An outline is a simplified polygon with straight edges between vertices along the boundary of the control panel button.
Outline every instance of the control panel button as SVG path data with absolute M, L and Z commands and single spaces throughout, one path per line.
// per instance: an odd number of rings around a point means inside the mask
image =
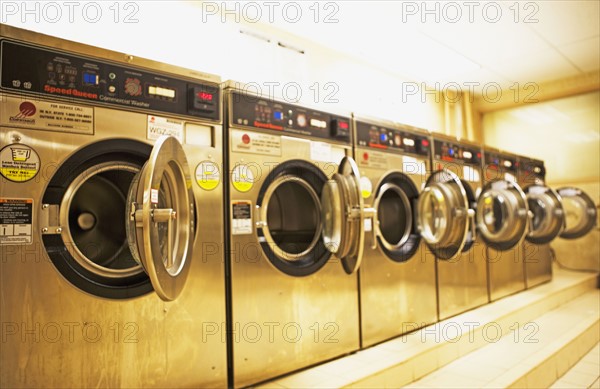
M 127 78 L 124 85 L 124 89 L 126 94 L 132 96 L 140 96 L 142 93 L 142 88 L 140 80 L 136 78 Z

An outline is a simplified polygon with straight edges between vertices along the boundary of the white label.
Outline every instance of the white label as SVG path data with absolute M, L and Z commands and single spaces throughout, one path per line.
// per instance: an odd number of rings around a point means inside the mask
M 249 201 L 240 200 L 242 201 L 233 201 L 231 205 L 232 215 L 231 223 L 231 227 L 232 235 L 243 235 L 252 234 L 252 203 Z
M 463 176 L 465 180 L 472 182 L 480 182 L 481 179 L 479 171 L 471 166 L 469 166 L 465 165 L 464 167 L 463 165 Z
M 32 100 L 24 100 L 8 96 L 0 95 L 3 106 L 3 112 L 0 116 L 0 125 L 39 129 L 51 131 L 73 133 L 88 134 L 92 135 L 94 132 L 94 109 L 92 108 L 69 104 Z
M 22 199 L 0 198 L 0 245 L 9 245 L 32 244 L 32 239 L 33 203 L 33 199 Z
M 372 230 L 372 219 L 370 218 L 365 218 L 364 221 L 364 228 L 365 232 L 368 232 Z
M 332 149 L 330 144 L 321 142 L 310 141 L 310 154 L 312 161 L 332 162 Z
M 158 203 L 159 195 L 159 193 L 157 189 L 151 189 L 150 194 L 151 192 L 151 203 L 156 204 Z
M 403 156 L 403 173 L 411 175 L 426 175 L 426 166 L 424 162 L 413 157 Z
M 256 154 L 265 155 L 281 156 L 281 138 L 280 136 L 240 130 L 231 130 L 231 143 L 232 151 Z
M 147 138 L 150 140 L 155 140 L 164 135 L 176 137 L 180 143 L 184 143 L 184 121 L 151 115 L 147 115 L 148 124 L 147 125 Z

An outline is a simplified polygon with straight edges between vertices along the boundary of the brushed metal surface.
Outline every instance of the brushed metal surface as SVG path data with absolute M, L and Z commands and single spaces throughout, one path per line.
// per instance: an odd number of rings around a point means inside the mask
M 485 247 L 477 237 L 472 246 L 458 257 L 452 260 L 436 260 L 437 272 L 438 304 L 438 315 L 440 321 L 447 318 L 485 304 L 489 301 L 488 296 L 488 280 Z M 464 172 L 461 164 L 453 163 L 436 159 L 432 155 L 432 165 L 435 170 L 441 166 L 457 174 L 459 178 L 463 179 L 463 183 L 467 183 L 476 195 L 480 193 L 482 185 L 481 181 L 476 182 L 464 180 Z M 456 139 L 434 134 L 433 139 L 448 139 L 456 143 Z M 472 168 L 479 171 L 479 177 L 483 176 L 479 167 Z M 473 146 L 473 143 L 463 141 L 463 143 Z
M 0 246 L 0 310 L 2 325 L 2 342 L 0 346 L 0 387 L 222 387 L 227 385 L 227 372 L 224 330 L 225 312 L 221 183 L 215 190 L 208 192 L 193 184 L 198 216 L 198 225 L 194 245 L 194 255 L 187 284 L 177 300 L 167 303 L 153 293 L 137 298 L 115 301 L 86 294 L 65 280 L 50 261 L 41 240 L 40 213 L 43 192 L 53 173 L 62 162 L 80 148 L 104 139 L 125 138 L 150 143 L 146 138 L 147 114 L 95 107 L 95 132 L 94 136 L 4 127 L 0 129 L 0 145 L 10 144 L 16 138 L 36 150 L 41 160 L 41 171 L 33 180 L 18 184 L 3 180 L 0 187 L 0 197 L 32 198 L 34 202 L 33 245 Z M 214 146 L 183 145 L 192 170 L 201 160 L 211 160 L 220 165 L 222 161 L 221 123 L 210 123 L 214 130 Z M 2 26 L 3 36 L 8 31 L 19 37 L 71 50 L 82 49 L 81 45 Z M 85 52 L 98 54 L 109 52 L 86 47 Z M 163 65 L 162 69 L 177 73 L 177 69 Z M 0 102 L 0 114 L 6 115 Z M 119 59 L 115 53 L 110 59 Z
M 503 297 L 516 293 L 525 289 L 525 267 L 523 255 L 523 248 L 522 244 L 518 244 L 510 250 L 499 251 L 489 247 L 484 248 L 486 254 L 488 265 L 489 289 L 489 297 L 490 301 L 495 301 Z M 484 158 L 482 163 L 484 184 L 503 178 L 506 170 L 503 166 L 498 166 L 497 170 L 488 171 Z M 484 152 L 489 151 L 498 153 L 501 150 L 485 147 Z
M 362 265 L 359 271 L 360 285 L 361 322 L 362 346 L 367 347 L 435 322 L 437 318 L 437 308 L 435 266 L 435 258 L 422 241 L 414 256 L 406 262 L 396 262 L 387 257 L 380 247 L 375 249 L 371 247 L 373 238 L 371 234 L 367 234 Z M 387 158 L 388 166 L 395 170 L 379 169 L 372 167 L 360 167 L 361 176 L 367 177 L 374 185 L 372 194 L 364 200 L 366 204 L 373 204 L 378 183 L 386 175 L 394 171 L 402 172 L 403 160 L 402 155 L 388 153 Z M 426 175 L 407 174 L 420 192 L 426 180 Z M 430 170 L 430 162 L 428 158 L 416 158 L 426 166 L 426 171 Z M 369 151 L 369 148 L 355 147 L 356 156 Z
M 346 274 L 339 259 L 334 256 L 316 273 L 302 277 L 295 277 L 282 273 L 271 264 L 261 248 L 254 226 L 253 233 L 244 235 L 234 235 L 229 231 L 231 254 L 229 258 L 231 269 L 231 289 L 234 386 L 240 388 L 358 350 L 359 344 L 358 282 L 356 274 L 350 275 Z M 236 190 L 230 182 L 230 202 L 243 200 L 252 201 L 254 222 L 258 221 L 255 205 L 261 187 L 268 173 L 278 164 L 293 159 L 311 160 L 310 140 L 281 136 L 281 156 L 271 156 L 228 151 L 230 169 L 241 163 L 256 167 L 254 184 L 248 192 L 243 193 Z M 332 143 L 332 153 L 337 156 L 335 163 L 314 161 L 329 178 L 337 172 L 339 163 L 344 156 L 351 156 L 351 146 Z
M 549 243 L 545 244 L 535 244 L 524 240 L 521 246 L 521 256 L 524 264 L 525 276 L 525 287 L 530 288 L 552 280 L 552 252 Z M 517 182 L 524 187 L 533 183 L 542 185 L 545 184 L 545 177 L 535 174 L 527 173 L 523 167 L 525 162 L 533 160 L 526 157 L 519 157 L 520 168 L 517 175 Z

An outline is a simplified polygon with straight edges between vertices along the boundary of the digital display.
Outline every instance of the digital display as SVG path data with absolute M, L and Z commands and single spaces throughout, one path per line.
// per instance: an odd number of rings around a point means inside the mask
M 196 94 L 199 99 L 205 101 L 212 101 L 213 99 L 213 94 L 205 92 L 199 92 Z
M 404 144 L 411 147 L 415 145 L 415 143 L 413 139 L 408 138 L 404 138 Z
M 156 86 L 152 86 L 152 85 L 148 87 L 148 95 L 153 96 L 163 97 L 171 99 L 174 99 L 176 93 L 174 89 L 172 89 Z
M 83 75 L 83 80 L 85 84 L 90 85 L 97 86 L 99 83 L 99 77 L 96 73 L 88 72 L 84 72 Z
M 283 120 L 283 113 L 280 111 L 274 111 L 273 114 L 274 119 L 277 120 Z
M 349 125 L 348 123 L 343 121 L 339 121 L 339 125 L 338 123 L 339 128 L 344 129 L 344 130 L 349 129 Z

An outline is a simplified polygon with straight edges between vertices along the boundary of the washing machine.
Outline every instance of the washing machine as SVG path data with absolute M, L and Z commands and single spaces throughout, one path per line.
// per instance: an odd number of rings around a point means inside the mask
M 487 275 L 484 251 L 477 240 L 477 231 L 475 217 L 478 196 L 481 190 L 481 147 L 477 144 L 440 134 L 432 134 L 433 145 L 432 164 L 433 172 L 429 180 L 435 181 L 440 179 L 455 183 L 455 187 L 460 187 L 460 195 L 456 195 L 457 205 L 449 206 L 440 201 L 449 194 L 442 191 L 430 191 L 421 196 L 421 201 L 426 212 L 422 212 L 420 217 L 429 219 L 424 222 L 424 237 L 436 259 L 437 271 L 438 306 L 439 319 L 442 320 L 468 310 L 487 303 Z M 438 217 L 435 226 L 437 236 L 445 227 L 450 238 L 449 242 L 439 242 L 437 237 L 431 234 L 433 217 Z M 456 222 L 460 227 L 453 226 Z
M 597 226 L 597 207 L 591 197 L 579 188 L 571 187 L 562 187 L 556 190 L 559 196 L 560 196 L 565 217 L 565 227 L 559 236 L 564 239 L 573 240 L 581 238 L 585 236 Z
M 519 174 L 519 162 L 516 155 L 492 147 L 484 146 L 484 182 L 489 191 L 482 203 L 481 223 L 482 239 L 486 247 L 486 255 L 488 264 L 489 292 L 491 302 L 525 289 L 525 272 L 522 243 L 530 227 L 526 196 L 521 187 L 517 182 Z
M 228 223 L 231 319 L 230 324 L 234 387 L 246 386 L 355 351 L 360 347 L 357 269 L 360 265 L 364 244 L 364 218 L 372 219 L 372 210 L 364 208 L 358 168 L 352 157 L 352 134 L 350 117 L 300 106 L 253 93 L 241 83 L 228 82 L 225 92 L 227 115 L 227 170 L 231 180 L 228 189 Z
M 415 128 L 365 117 L 354 116 L 355 142 L 355 158 L 358 164 L 362 181 L 362 193 L 365 203 L 370 204 L 377 212 L 376 222 L 372 225 L 368 224 L 366 229 L 375 229 L 375 241 L 372 235 L 367 235 L 363 260 L 359 271 L 360 289 L 362 346 L 367 347 L 435 322 L 437 317 L 435 258 L 427 253 L 417 228 L 416 211 L 420 194 L 430 170 L 430 155 L 431 151 L 429 133 Z
M 226 347 L 220 329 L 225 321 L 225 286 L 223 257 L 222 186 L 219 173 L 222 161 L 220 78 L 2 25 L 0 45 L 0 181 L 0 308 L 2 320 L 1 373 L 0 387 L 222 387 L 227 385 Z
M 565 226 L 565 214 L 563 208 L 561 196 L 555 191 L 545 185 L 545 172 L 544 162 L 526 157 L 520 156 L 518 161 L 519 165 L 518 181 L 523 187 L 526 194 L 530 212 L 530 228 L 522 247 L 522 255 L 525 266 L 526 286 L 528 288 L 550 281 L 552 277 L 552 261 L 553 255 L 549 243 L 563 231 Z

